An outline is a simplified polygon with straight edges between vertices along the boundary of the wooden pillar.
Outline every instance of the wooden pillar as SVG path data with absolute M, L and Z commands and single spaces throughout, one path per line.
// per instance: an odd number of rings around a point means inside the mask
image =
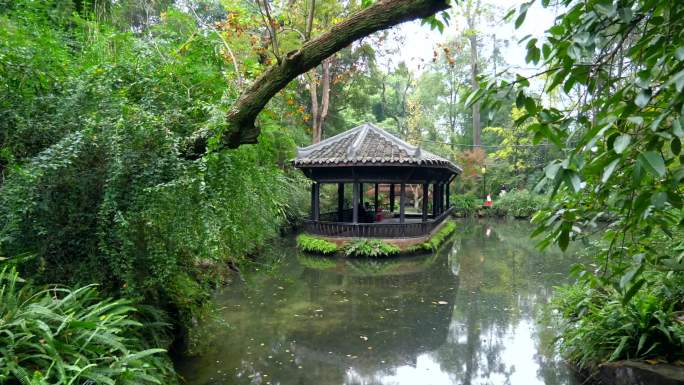
M 312 186 L 312 219 L 318 221 L 320 216 L 320 183 L 316 182 L 314 182 Z
M 447 211 L 450 207 L 450 184 L 448 180 L 445 189 L 446 187 L 446 194 L 445 192 L 446 198 L 446 203 L 445 208 Z
M 444 194 L 445 190 L 444 183 L 443 181 L 440 185 L 440 197 L 439 210 L 440 214 L 444 212 Z
M 338 192 L 337 190 L 338 205 L 337 212 L 338 222 L 343 222 L 344 218 L 344 183 L 338 183 Z
M 358 223 L 358 207 L 360 202 L 359 199 L 359 195 L 360 185 L 357 181 L 353 183 L 352 200 L 352 222 L 354 223 Z
M 360 205 L 363 207 L 364 201 L 364 188 L 363 183 L 359 183 L 359 187 L 360 191 L 359 200 Z
M 434 183 L 433 186 L 433 197 L 432 195 L 433 205 L 432 209 L 433 213 L 433 217 L 437 217 L 438 213 L 438 187 L 437 183 Z
M 395 198 L 395 186 L 394 184 L 390 184 L 389 198 L 390 202 L 390 212 L 394 212 Z
M 422 200 L 422 222 L 426 222 L 428 218 L 428 206 L 429 194 L 428 196 L 429 188 L 429 184 L 427 183 L 423 183 L 422 188 L 423 197 Z
M 406 185 L 405 183 L 401 183 L 400 192 L 400 223 L 404 223 L 405 221 L 405 213 L 406 193 Z
M 374 209 L 377 213 L 377 211 L 379 204 L 379 184 L 377 183 L 375 183 L 374 188 Z

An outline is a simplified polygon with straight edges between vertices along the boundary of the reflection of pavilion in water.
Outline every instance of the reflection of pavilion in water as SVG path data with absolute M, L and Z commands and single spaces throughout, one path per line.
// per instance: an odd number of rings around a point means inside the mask
M 451 249 L 451 244 L 447 244 L 439 255 L 388 260 L 342 260 L 339 265 L 325 272 L 308 268 L 304 272 L 312 302 L 318 302 L 318 296 L 329 294 L 319 292 L 319 288 L 339 284 L 346 300 L 327 305 L 324 316 L 332 320 L 319 329 L 304 322 L 292 331 L 289 337 L 297 342 L 296 356 L 303 361 L 309 362 L 314 361 L 346 371 L 352 368 L 354 372 L 366 375 L 404 365 L 415 365 L 417 357 L 422 353 L 438 349 L 446 340 L 453 312 L 454 300 L 458 286 L 458 277 L 453 275 L 446 255 Z

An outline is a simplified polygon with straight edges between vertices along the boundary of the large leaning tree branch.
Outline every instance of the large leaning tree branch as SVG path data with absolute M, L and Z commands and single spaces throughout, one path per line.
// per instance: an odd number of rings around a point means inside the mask
M 323 60 L 357 40 L 373 33 L 396 25 L 406 21 L 428 17 L 449 7 L 449 0 L 381 0 L 364 9 L 355 13 L 345 20 L 335 25 L 327 32 L 305 43 L 302 47 L 283 56 L 282 60 L 268 68 L 249 88 L 242 93 L 227 113 L 225 126 L 220 134 L 219 148 L 236 148 L 241 145 L 256 143 L 260 130 L 254 124 L 259 113 L 273 96 L 295 78 L 320 64 Z M 207 149 L 208 139 L 218 133 L 205 129 L 195 133 L 186 141 L 181 149 L 182 156 L 188 159 L 196 159 L 202 156 Z

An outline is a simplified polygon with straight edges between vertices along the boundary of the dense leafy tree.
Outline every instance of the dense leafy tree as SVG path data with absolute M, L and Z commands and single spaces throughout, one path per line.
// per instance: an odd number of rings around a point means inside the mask
M 681 352 L 681 326 L 672 313 L 682 309 L 682 302 L 661 302 L 657 313 L 646 304 L 655 292 L 675 290 L 683 269 L 683 245 L 682 181 L 684 174 L 681 153 L 684 76 L 684 5 L 680 2 L 640 1 L 559 1 L 564 10 L 542 40 L 527 39 L 527 62 L 544 66 L 542 73 L 548 77 L 543 90 L 549 93 L 561 87 L 564 92 L 580 94 L 571 103 L 550 105 L 528 91 L 530 83 L 526 77 L 488 82 L 481 93 L 490 95 L 485 104 L 496 103 L 496 96 L 516 95 L 516 104 L 527 112 L 515 120 L 519 124 L 526 124 L 535 141 L 546 139 L 563 151 L 563 158 L 546 165 L 544 180 L 555 198 L 551 207 L 536 216 L 542 247 L 556 242 L 564 250 L 572 239 L 585 238 L 601 228 L 603 242 L 595 251 L 596 267 L 589 266 L 581 274 L 585 296 L 592 297 L 596 305 L 618 300 L 619 305 L 606 312 L 601 304 L 596 309 L 586 301 L 568 300 L 567 328 L 562 341 L 565 351 L 572 359 L 589 366 L 611 359 L 649 356 L 663 351 Z M 649 316 L 639 320 L 620 318 L 621 313 L 647 312 Z M 523 22 L 530 4 L 523 4 L 517 17 L 516 26 Z M 610 326 L 613 321 L 621 323 L 619 332 Z M 630 330 L 627 321 L 644 326 Z M 658 332 L 645 325 L 659 325 Z M 601 325 L 596 329 L 588 328 L 590 323 Z

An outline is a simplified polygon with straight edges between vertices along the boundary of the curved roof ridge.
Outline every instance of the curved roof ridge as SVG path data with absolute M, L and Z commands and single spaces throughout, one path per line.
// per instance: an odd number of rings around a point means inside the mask
M 311 152 L 321 147 L 331 144 L 335 143 L 352 135 L 356 134 L 356 132 L 364 128 L 365 124 L 364 125 L 360 125 L 342 133 L 333 136 L 325 139 L 317 143 L 312 144 L 308 146 L 299 148 L 297 150 L 297 155 L 306 155 Z
M 415 155 L 415 153 L 418 148 L 417 146 L 412 145 L 405 141 L 401 139 L 378 127 L 371 123 L 365 124 L 370 127 L 372 130 L 380 135 L 384 138 L 408 150 L 406 151 L 413 154 L 410 155 Z

